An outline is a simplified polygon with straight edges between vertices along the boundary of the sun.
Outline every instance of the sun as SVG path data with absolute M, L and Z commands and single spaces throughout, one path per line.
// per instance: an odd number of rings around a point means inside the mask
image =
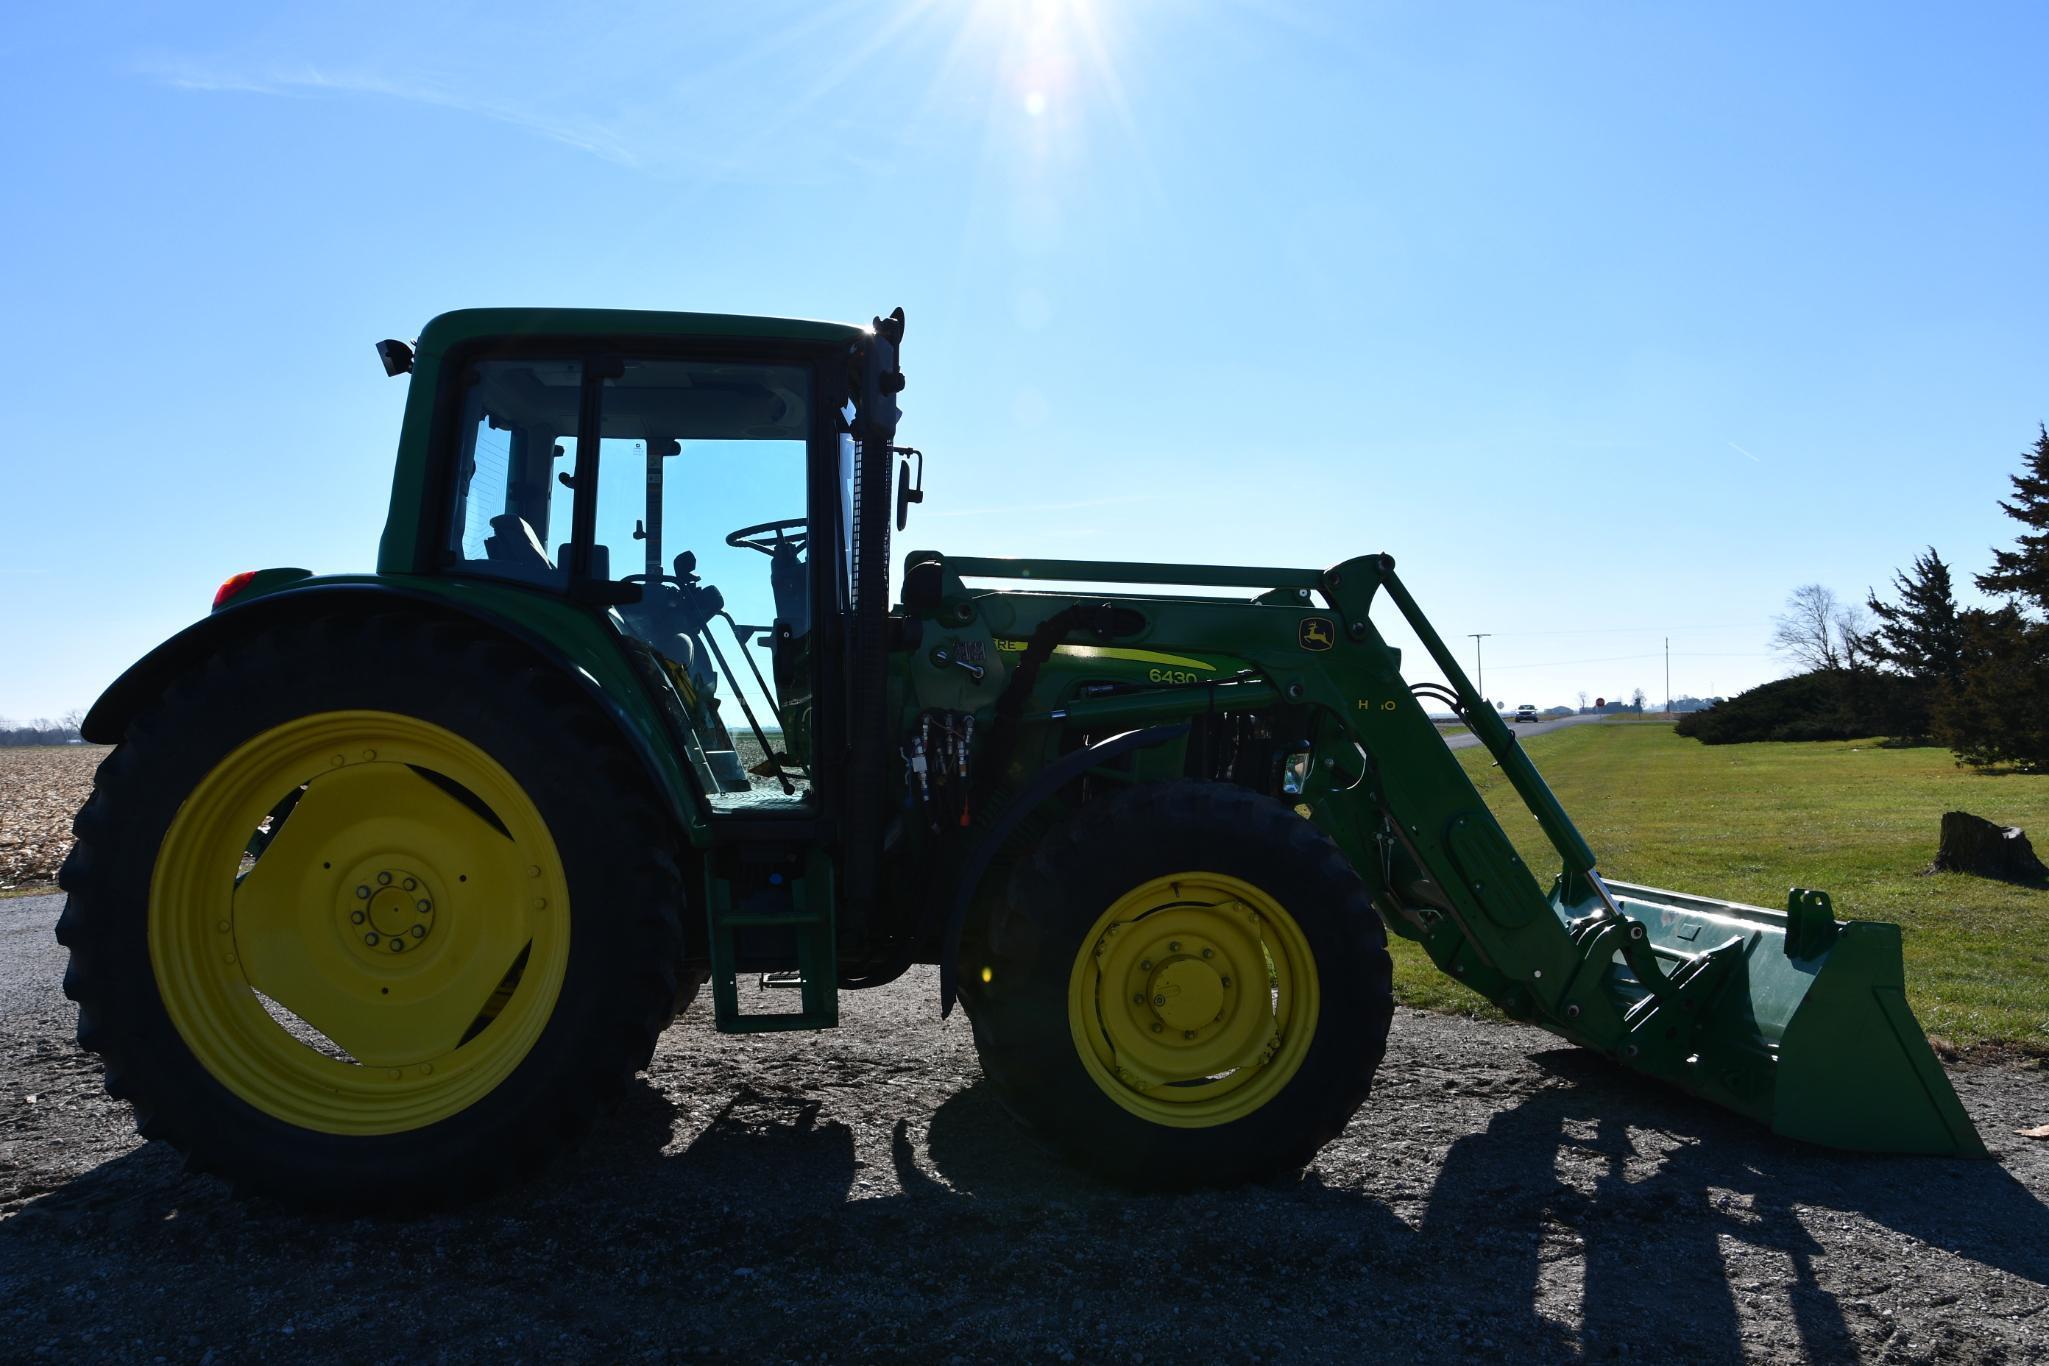
M 1093 0 L 974 0 L 967 8 L 955 46 L 957 74 L 989 89 L 995 113 L 1036 123 L 1074 127 L 1092 115 L 1107 111 L 1122 120 L 1123 95 L 1102 18 Z

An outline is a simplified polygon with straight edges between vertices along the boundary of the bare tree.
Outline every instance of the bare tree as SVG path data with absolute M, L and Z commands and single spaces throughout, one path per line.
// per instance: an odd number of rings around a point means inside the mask
M 1632 706 L 1639 714 L 1643 711 L 1646 698 L 1643 688 L 1639 687 L 1632 692 Z
M 1850 610 L 1829 588 L 1817 583 L 1800 586 L 1789 595 L 1785 612 L 1774 618 L 1769 648 L 1788 658 L 1804 672 L 1839 670 L 1845 666 L 1844 633 Z
M 1872 623 L 1866 610 L 1852 601 L 1843 605 L 1835 616 L 1835 628 L 1844 666 L 1852 670 L 1872 666 L 1875 662 L 1872 649 Z
M 1577 694 L 1578 705 L 1580 712 L 1585 712 L 1588 707 L 1590 693 L 1582 688 Z

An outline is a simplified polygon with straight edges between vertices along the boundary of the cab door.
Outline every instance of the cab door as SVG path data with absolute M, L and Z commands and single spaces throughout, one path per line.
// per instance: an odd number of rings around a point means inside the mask
M 818 350 L 728 344 L 716 350 L 671 344 L 479 359 L 471 364 L 459 434 L 464 529 L 456 538 L 470 569 L 549 587 L 611 609 L 628 638 L 652 654 L 680 703 L 682 745 L 712 815 L 817 815 L 828 717 L 814 704 L 836 656 L 845 580 L 843 511 L 838 476 L 844 379 Z

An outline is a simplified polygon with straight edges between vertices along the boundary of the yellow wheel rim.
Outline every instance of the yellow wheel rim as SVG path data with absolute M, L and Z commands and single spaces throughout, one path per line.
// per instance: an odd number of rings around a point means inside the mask
M 1248 1115 L 1273 1098 L 1299 1071 L 1315 1032 L 1320 994 L 1314 959 L 1301 928 L 1277 901 L 1250 883 L 1217 873 L 1191 872 L 1153 879 L 1121 898 L 1097 920 L 1082 944 L 1072 969 L 1068 998 L 1071 1035 L 1086 1070 L 1099 1087 L 1124 1109 L 1160 1125 L 1191 1128 L 1223 1125 Z
M 555 1007 L 568 958 L 569 912 L 566 878 L 552 837 L 531 798 L 503 767 L 472 742 L 427 721 L 386 712 L 336 711 L 305 717 L 264 732 L 225 757 L 188 795 L 158 849 L 147 916 L 151 967 L 170 1020 L 197 1060 L 230 1091 L 268 1115 L 306 1129 L 345 1135 L 387 1134 L 423 1127 L 463 1111 L 501 1084 L 533 1047 Z

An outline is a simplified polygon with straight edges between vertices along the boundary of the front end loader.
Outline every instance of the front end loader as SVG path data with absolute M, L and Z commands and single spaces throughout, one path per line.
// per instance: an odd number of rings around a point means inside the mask
M 223 583 L 211 613 L 140 660 L 96 704 L 82 728 L 108 755 L 61 877 L 80 1037 L 149 1135 L 244 1187 L 312 1206 L 409 1208 L 457 1201 L 506 1183 L 571 1144 L 649 1059 L 659 1034 L 710 983 L 712 1024 L 726 1033 L 835 1026 L 838 996 L 936 963 L 941 1013 L 963 1005 L 994 1090 L 1022 1123 L 1081 1165 L 1132 1184 L 1183 1188 L 1286 1172 L 1308 1161 L 1366 1099 L 1392 1017 L 1389 930 L 1506 1012 L 1797 1138 L 1850 1150 L 1964 1156 L 1985 1151 L 1905 1002 L 1897 927 L 1836 919 L 1826 893 L 1795 888 L 1783 912 L 1609 881 L 1503 720 L 1479 698 L 1383 554 L 1320 569 L 992 559 L 912 551 L 892 597 L 890 536 L 923 497 L 923 455 L 898 444 L 902 312 L 864 327 L 709 314 L 475 309 L 435 318 L 415 344 L 380 343 L 386 373 L 411 377 L 388 518 L 373 574 L 256 570 Z M 1426 702 L 1463 715 L 1538 821 L 1558 862 L 1546 885 L 1511 844 L 1429 719 Z M 1447 683 L 1409 684 L 1376 618 L 1402 617 Z

